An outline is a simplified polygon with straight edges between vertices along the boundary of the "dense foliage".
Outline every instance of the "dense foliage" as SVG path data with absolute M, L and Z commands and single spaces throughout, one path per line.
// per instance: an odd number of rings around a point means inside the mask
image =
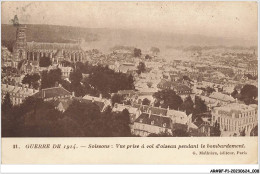
M 39 82 L 38 82 L 40 79 L 40 75 L 36 73 L 32 74 L 26 74 L 22 81 L 23 84 L 26 84 L 30 87 L 34 87 L 32 88 L 38 89 L 39 87 Z
M 61 82 L 61 76 L 62 74 L 60 69 L 53 69 L 49 71 L 45 70 L 47 71 L 42 71 L 41 76 L 41 89 L 53 87 L 57 85 L 57 84 Z
M 146 66 L 144 62 L 140 62 L 138 66 L 137 67 L 137 73 L 140 74 L 146 71 Z
M 105 97 L 110 97 L 111 93 L 115 93 L 119 91 L 120 90 L 130 90 L 134 89 L 134 80 L 132 75 L 125 74 L 120 72 L 116 72 L 110 69 L 106 66 L 107 67 L 99 66 L 94 66 L 87 63 L 84 64 L 78 61 L 75 65 L 74 71 L 70 74 L 70 78 L 69 78 L 71 82 L 69 85 L 67 82 L 67 88 L 65 87 L 66 89 L 70 91 L 74 90 L 76 96 L 82 96 L 86 94 L 91 94 L 89 95 L 97 96 L 101 94 Z
M 134 49 L 134 57 L 140 57 L 142 54 L 141 49 L 135 48 Z
M 258 94 L 258 88 L 256 86 L 252 85 L 250 85 L 246 84 L 241 90 L 240 94 L 240 98 L 239 98 L 240 100 L 245 102 L 245 104 L 257 104 L 257 101 L 255 99 L 257 98 Z
M 50 58 L 48 57 L 41 57 L 39 61 L 39 66 L 42 67 L 49 67 L 51 64 L 52 63 Z
M 156 99 L 155 106 L 161 106 L 163 108 L 168 108 L 178 110 L 182 104 L 183 102 L 180 96 L 177 95 L 174 90 L 161 90 L 163 91 L 159 91 L 155 93 L 154 93 L 153 97 Z
M 128 111 L 124 110 L 119 113 L 112 113 L 111 108 L 101 113 L 98 106 L 94 103 L 85 103 L 74 100 L 72 103 L 64 113 L 58 111 L 51 102 L 45 102 L 40 99 L 30 97 L 26 99 L 24 103 L 18 106 L 12 106 L 8 94 L 2 106 L 2 136 L 5 137 L 95 137 L 118 136 L 122 137 L 125 136 L 131 136 L 130 126 L 129 128 L 130 119 Z

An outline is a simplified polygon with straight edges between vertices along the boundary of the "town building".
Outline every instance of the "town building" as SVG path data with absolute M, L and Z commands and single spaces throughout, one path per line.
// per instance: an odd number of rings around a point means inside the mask
M 138 108 L 141 113 L 151 113 L 153 115 L 157 115 L 161 116 L 168 117 L 172 120 L 172 123 L 184 124 L 186 125 L 192 122 L 192 114 L 188 115 L 185 112 L 172 109 L 171 109 L 168 107 L 167 109 L 165 108 L 151 106 L 134 103 L 133 106 L 134 108 Z
M 139 109 L 139 108 L 134 107 L 130 105 L 121 104 L 115 103 L 113 108 L 112 111 L 113 112 L 121 112 L 125 109 L 127 109 L 130 115 L 130 122 L 133 123 L 134 123 L 134 121 L 138 118 L 141 113 Z
M 1 67 L 13 67 L 14 65 L 14 63 L 12 59 L 12 55 L 10 51 L 7 49 L 7 47 L 2 46 L 1 49 Z
M 209 111 L 213 109 L 211 108 L 217 107 L 215 106 L 220 106 L 227 105 L 227 104 L 236 102 L 236 98 L 235 100 L 232 96 L 218 92 L 214 92 L 212 93 L 208 96 L 204 95 L 200 95 L 201 99 L 204 101 L 207 106 Z
M 86 61 L 86 55 L 83 49 L 81 48 L 79 43 L 53 43 L 31 42 L 27 42 L 26 39 L 26 26 L 24 25 L 19 25 L 18 27 L 17 25 L 16 40 L 13 49 L 14 58 L 16 67 L 17 67 L 20 61 L 25 59 L 31 62 L 39 62 L 40 58 L 43 57 L 48 57 L 50 58 L 52 62 L 57 64 L 62 61 L 65 60 L 71 62 L 75 62 L 79 61 L 84 62 Z
M 70 92 L 63 88 L 64 87 L 58 86 L 60 87 L 54 87 L 42 89 L 32 96 L 34 96 L 34 97 L 43 99 L 45 101 L 49 101 L 56 100 L 65 101 L 69 99 L 74 96 L 74 94 Z
M 13 52 L 14 66 L 17 67 L 19 62 L 24 59 L 26 59 L 26 50 L 27 44 L 26 39 L 26 35 L 25 30 L 26 32 L 26 26 L 24 25 L 21 25 L 17 26 L 16 36 L 16 40 L 14 45 L 13 48 Z
M 133 134 L 140 136 L 147 136 L 150 134 L 154 134 L 165 133 L 172 134 L 172 120 L 168 117 L 157 115 L 156 115 L 149 113 L 142 113 L 135 121 L 131 130 Z
M 89 96 L 91 95 L 86 95 L 81 99 L 79 99 L 79 101 L 87 103 L 93 103 L 97 104 L 97 105 L 102 113 L 103 112 L 104 112 L 107 107 L 110 106 L 111 106 L 111 101 L 107 99 L 101 97 L 103 96 L 101 94 L 99 97 Z
M 71 67 L 67 67 L 60 65 L 58 67 L 60 70 L 61 68 L 62 78 L 69 78 L 70 74 L 73 70 L 73 68 Z
M 216 122 L 220 124 L 220 129 L 223 134 L 228 135 L 239 135 L 241 131 L 245 131 L 246 135 L 249 135 L 251 130 L 256 126 L 258 122 L 258 118 L 257 105 L 248 105 L 236 103 L 232 103 L 224 106 L 216 107 L 212 110 L 212 120 L 211 125 L 213 126 Z
M 192 89 L 186 85 L 183 85 L 185 84 L 169 81 L 162 79 L 160 83 L 157 86 L 159 89 L 164 90 L 170 89 L 175 91 L 177 95 L 179 95 L 183 100 L 189 96 L 194 100 L 195 96 L 192 92 Z
M 55 107 L 55 108 L 61 112 L 65 112 L 72 103 L 73 101 L 73 99 L 67 99 L 69 100 L 64 100 L 60 101 L 58 100 L 53 102 L 55 103 L 53 103 Z
M 181 83 L 177 83 L 175 82 L 169 81 L 162 79 L 162 80 L 158 85 L 157 87 L 160 89 L 164 90 L 167 89 L 171 89 L 175 91 L 177 95 L 182 94 L 180 95 L 184 94 L 188 95 L 192 93 L 192 89 L 188 87 L 188 86 Z
M 1 90 L 2 102 L 3 102 L 6 95 L 8 93 L 10 94 L 10 98 L 12 102 L 13 105 L 18 105 L 22 103 L 26 98 L 35 94 L 39 91 L 38 90 L 33 89 L 23 86 L 16 86 L 2 83 L 1 86 Z

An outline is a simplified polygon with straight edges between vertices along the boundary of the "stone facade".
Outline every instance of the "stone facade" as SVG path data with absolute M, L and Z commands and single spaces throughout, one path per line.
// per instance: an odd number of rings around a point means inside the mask
M 60 62 L 64 60 L 71 62 L 78 62 L 76 61 L 85 62 L 86 60 L 86 55 L 83 49 L 82 50 L 79 43 L 51 43 L 31 42 L 27 42 L 26 39 L 26 26 L 24 25 L 19 25 L 17 28 L 16 37 L 16 41 L 13 48 L 14 52 L 14 59 L 16 63 L 16 67 L 18 66 L 18 62 L 25 59 L 31 62 L 39 62 L 40 58 L 43 57 L 49 57 L 54 64 L 58 64 Z

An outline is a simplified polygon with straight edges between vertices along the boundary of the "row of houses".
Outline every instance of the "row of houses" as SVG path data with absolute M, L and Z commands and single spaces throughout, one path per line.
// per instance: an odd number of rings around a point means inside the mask
M 185 131 L 189 131 L 192 136 L 198 136 L 193 132 L 199 133 L 204 136 L 210 136 L 210 129 L 214 126 L 216 122 L 219 123 L 221 132 L 223 136 L 239 135 L 240 132 L 244 130 L 247 136 L 249 135 L 251 130 L 257 125 L 257 105 L 247 105 L 231 101 L 227 97 L 227 103 L 213 108 L 211 112 L 212 117 L 201 121 L 196 120 L 192 121 L 192 114 L 188 115 L 184 112 L 171 109 L 151 106 L 134 103 L 130 105 L 115 103 L 112 108 L 111 100 L 100 97 L 95 97 L 87 95 L 79 98 L 75 97 L 74 94 L 68 91 L 61 86 L 39 90 L 32 89 L 24 87 L 20 87 L 4 84 L 2 84 L 2 102 L 6 94 L 9 93 L 12 101 L 14 105 L 18 105 L 22 103 L 26 97 L 31 96 L 44 99 L 44 101 L 53 102 L 59 111 L 64 112 L 74 100 L 79 100 L 80 102 L 93 103 L 97 104 L 101 112 L 105 111 L 107 107 L 111 107 L 113 112 L 121 112 L 125 109 L 129 110 L 131 124 L 130 125 L 132 133 L 139 136 L 147 136 L 151 134 L 167 133 L 172 135 L 172 130 L 176 130 L 180 126 L 185 128 Z M 213 93 L 210 99 L 216 99 L 218 95 Z
M 73 70 L 73 68 L 72 67 L 64 66 L 63 67 L 62 63 L 56 65 L 52 65 L 48 67 L 39 67 L 39 64 L 36 62 L 34 62 L 28 61 L 27 60 L 25 61 L 21 64 L 20 71 L 24 72 L 26 74 L 39 73 L 43 71 L 50 71 L 50 70 L 59 68 L 61 71 L 62 78 L 68 78 L 70 74 Z
M 27 87 L 23 85 L 24 86 L 18 86 L 6 84 L 1 83 L 1 94 L 2 102 L 3 102 L 5 97 L 7 93 L 9 93 L 11 101 L 13 105 L 18 105 L 22 103 L 25 99 L 26 98 L 35 94 L 39 91 L 31 88 L 29 88 Z
M 163 108 L 145 105 L 135 103 L 132 105 L 118 104 L 116 103 L 113 108 L 112 112 L 122 112 L 125 108 L 129 111 L 131 123 L 131 128 L 132 134 L 134 134 L 140 136 L 147 136 L 151 134 L 155 134 L 164 133 L 172 134 L 172 130 L 175 129 L 175 125 L 181 124 L 191 126 L 192 122 L 192 115 L 187 115 L 185 112 L 174 110 L 167 108 L 168 109 Z

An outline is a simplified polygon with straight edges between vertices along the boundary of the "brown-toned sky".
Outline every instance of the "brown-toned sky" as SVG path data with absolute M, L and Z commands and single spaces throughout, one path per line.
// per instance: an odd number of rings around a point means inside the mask
M 2 2 L 2 24 L 6 24 L 17 14 L 21 23 L 34 24 L 48 24 L 61 25 L 78 26 L 92 28 L 133 28 L 168 32 L 194 34 L 208 35 L 209 36 L 232 37 L 253 39 L 257 38 L 257 2 Z

